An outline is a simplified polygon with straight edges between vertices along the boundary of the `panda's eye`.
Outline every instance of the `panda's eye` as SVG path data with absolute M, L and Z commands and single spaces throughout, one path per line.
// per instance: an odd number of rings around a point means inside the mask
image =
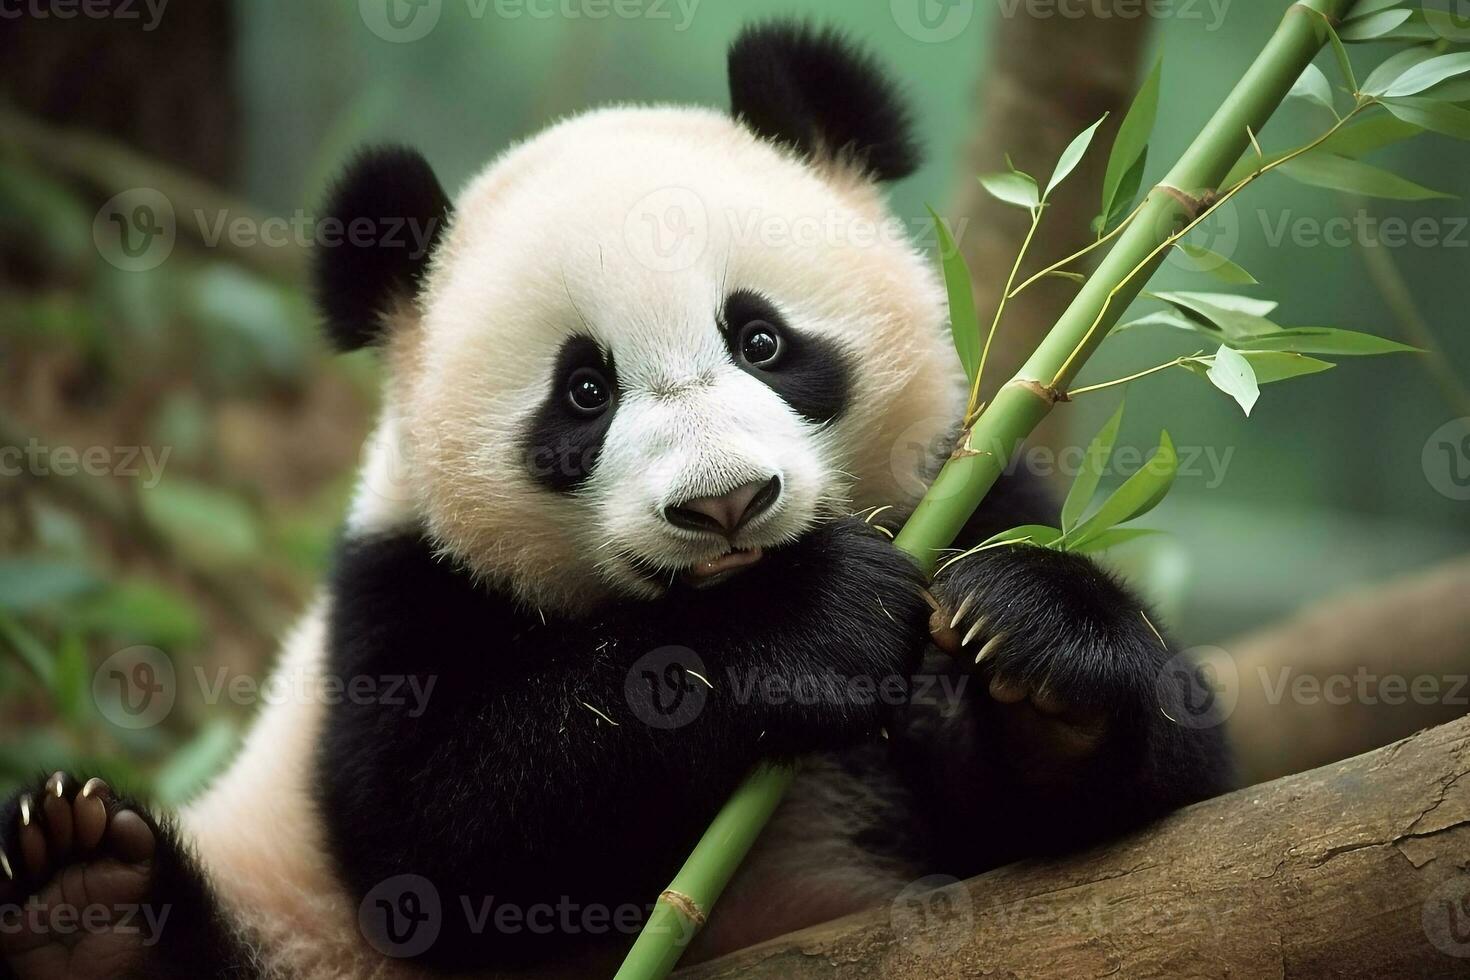
M 577 414 L 590 418 L 601 414 L 608 406 L 611 396 L 610 388 L 603 374 L 596 369 L 584 367 L 573 371 L 568 380 L 567 394 L 569 403 Z
M 780 334 L 774 326 L 763 320 L 753 320 L 743 327 L 740 334 L 739 343 L 741 355 L 745 361 L 751 365 L 767 369 L 774 367 L 782 352 L 783 346 Z

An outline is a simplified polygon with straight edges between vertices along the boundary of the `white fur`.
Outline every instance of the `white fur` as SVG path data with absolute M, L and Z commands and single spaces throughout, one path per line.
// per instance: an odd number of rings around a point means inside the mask
M 566 121 L 503 156 L 465 190 L 428 280 L 422 318 L 391 331 L 391 421 L 406 452 L 370 464 L 403 468 L 389 483 L 407 490 L 422 519 L 446 548 L 481 574 L 544 609 L 576 611 L 614 591 L 649 592 L 623 559 L 636 555 L 671 569 L 716 555 L 723 547 L 665 525 L 658 511 L 685 495 L 725 490 L 747 478 L 783 477 L 780 505 L 737 544 L 769 544 L 794 537 L 820 517 L 855 508 L 908 503 L 916 488 L 912 472 L 895 467 L 895 445 L 903 439 L 927 446 L 956 417 L 960 375 L 943 336 L 943 295 L 928 264 L 909 244 L 864 234 L 890 218 L 875 187 L 843 170 L 817 170 L 751 135 L 723 114 L 698 109 L 626 108 L 600 111 Z M 621 394 L 600 466 L 586 488 L 573 495 L 550 494 L 527 473 L 520 444 L 527 418 L 547 395 L 557 349 L 571 334 L 588 334 L 615 357 Z M 774 300 L 795 329 L 839 344 L 857 366 L 848 410 L 825 429 L 801 419 L 768 388 L 733 365 L 715 321 L 726 294 L 745 287 Z M 666 264 L 644 235 L 672 214 L 698 245 Z M 815 241 L 794 237 L 816 227 Z

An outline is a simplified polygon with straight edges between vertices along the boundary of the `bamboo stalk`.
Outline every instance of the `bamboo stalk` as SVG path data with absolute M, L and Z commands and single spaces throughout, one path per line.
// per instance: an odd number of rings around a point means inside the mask
M 1030 358 L 981 413 L 895 540 L 929 573 L 1001 473 L 1014 451 L 1065 394 L 1066 387 L 1160 264 L 1175 231 L 1209 206 L 1214 191 L 1251 144 L 1251 132 L 1258 132 L 1326 41 L 1324 19 L 1336 24 L 1353 0 L 1304 0 L 1289 7 L 1274 34 L 1217 111 L 1143 205 Z M 665 895 L 616 976 L 618 980 L 661 980 L 674 966 L 691 936 L 686 928 L 669 928 L 671 922 L 698 928 L 791 781 L 791 772 L 764 768 L 749 776 L 712 824 Z M 687 902 L 699 912 L 693 919 L 673 907 Z

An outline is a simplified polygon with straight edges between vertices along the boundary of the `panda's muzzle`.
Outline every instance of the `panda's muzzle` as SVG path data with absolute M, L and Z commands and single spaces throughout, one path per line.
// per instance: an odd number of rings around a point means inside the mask
M 667 521 L 677 527 L 688 530 L 710 532 L 730 538 L 761 514 L 767 511 L 779 500 L 782 488 L 779 475 L 769 479 L 747 482 L 721 495 L 696 497 L 665 508 L 663 514 Z

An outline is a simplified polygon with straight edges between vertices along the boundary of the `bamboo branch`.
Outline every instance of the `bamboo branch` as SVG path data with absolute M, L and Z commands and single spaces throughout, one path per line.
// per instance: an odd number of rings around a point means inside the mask
M 1352 0 L 1309 0 L 1291 5 L 1267 45 L 1161 184 L 1177 193 L 1151 193 L 1113 247 L 1021 370 L 1001 388 L 967 434 L 894 542 L 929 572 L 998 478 L 1010 457 L 1059 399 L 1062 389 L 1075 375 L 1163 259 L 1164 247 L 1178 229 L 1201 216 L 1180 198 L 1202 198 L 1219 185 L 1311 60 L 1326 41 L 1320 17 L 1337 22 Z M 736 843 L 752 843 L 790 777 L 769 769 L 749 776 L 736 793 L 737 801 L 759 800 L 751 815 L 758 822 L 727 842 L 716 839 L 716 828 L 728 834 L 729 823 L 723 811 L 679 873 L 678 880 L 698 883 L 705 891 L 680 891 L 678 901 L 698 910 L 693 925 L 706 916 L 745 852 L 731 853 Z M 677 960 L 690 937 L 665 928 L 642 932 L 617 975 L 618 980 L 659 980 Z M 666 890 L 651 920 L 667 925 L 670 900 Z M 713 855 L 719 855 L 718 869 L 706 865 Z

